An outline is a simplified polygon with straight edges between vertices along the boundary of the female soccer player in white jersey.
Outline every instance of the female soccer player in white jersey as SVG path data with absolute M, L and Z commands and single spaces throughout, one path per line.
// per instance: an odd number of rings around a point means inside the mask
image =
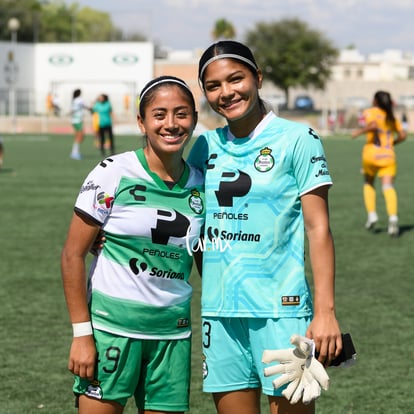
M 281 395 L 282 389 L 274 389 L 271 377 L 264 378 L 262 356 L 264 349 L 283 349 L 292 347 L 289 340 L 293 333 L 312 338 L 320 355 L 318 359 L 326 365 L 340 353 L 342 345 L 340 328 L 335 315 L 334 292 L 334 247 L 328 219 L 328 188 L 332 185 L 322 144 L 317 134 L 307 126 L 279 118 L 267 111 L 258 94 L 262 84 L 262 75 L 251 52 L 245 45 L 232 41 L 221 41 L 207 48 L 199 61 L 199 79 L 210 107 L 226 119 L 228 125 L 206 133 L 199 137 L 192 149 L 188 161 L 205 172 L 206 209 L 205 242 L 203 261 L 202 296 L 204 375 L 204 391 L 212 393 L 219 414 L 256 414 L 260 412 L 260 388 L 269 398 L 271 413 L 314 413 L 314 403 L 292 405 Z M 304 227 L 308 238 L 315 291 L 314 305 L 304 271 Z
M 71 123 L 74 130 L 74 140 L 70 157 L 76 160 L 81 160 L 82 158 L 80 150 L 80 147 L 84 139 L 83 117 L 83 113 L 85 109 L 91 110 L 86 106 L 81 95 L 81 89 L 77 89 L 73 91 L 73 96 L 71 104 Z
M 138 124 L 147 141 L 145 148 L 112 156 L 104 160 L 89 173 L 80 190 L 61 259 L 64 290 L 73 330 L 73 338 L 69 359 L 69 369 L 75 376 L 74 393 L 78 396 L 79 413 L 121 414 L 128 398 L 134 396 L 140 413 L 182 413 L 189 408 L 191 337 L 190 305 L 192 289 L 188 281 L 192 267 L 192 251 L 188 248 L 197 242 L 204 220 L 204 198 L 203 175 L 183 161 L 183 150 L 192 135 L 197 119 L 193 95 L 187 85 L 180 79 L 173 77 L 159 77 L 147 84 L 141 93 Z M 85 258 L 100 229 L 105 231 L 106 242 L 91 267 L 86 288 Z

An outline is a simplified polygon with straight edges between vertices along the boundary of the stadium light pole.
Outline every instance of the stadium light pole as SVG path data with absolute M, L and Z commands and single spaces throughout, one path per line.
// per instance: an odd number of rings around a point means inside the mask
M 10 66 L 10 78 L 9 101 L 10 106 L 9 110 L 12 126 L 12 132 L 15 133 L 16 131 L 16 93 L 15 86 L 17 74 L 17 66 L 15 62 L 15 53 L 17 41 L 17 33 L 20 27 L 20 21 L 16 18 L 10 18 L 8 21 L 8 28 L 11 33 L 11 50 L 8 57 Z

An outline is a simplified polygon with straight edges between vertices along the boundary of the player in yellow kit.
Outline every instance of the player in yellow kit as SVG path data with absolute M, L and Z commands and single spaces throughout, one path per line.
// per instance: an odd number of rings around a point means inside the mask
M 378 219 L 376 208 L 376 193 L 374 183 L 376 175 L 380 178 L 388 216 L 388 232 L 390 236 L 398 236 L 399 232 L 398 221 L 398 205 L 397 194 L 394 185 L 394 179 L 396 175 L 397 167 L 394 146 L 399 143 L 403 142 L 406 138 L 407 134 L 402 125 L 393 113 L 393 102 L 390 93 L 383 91 L 379 91 L 375 93 L 372 107 L 365 110 L 363 114 L 365 125 L 352 133 L 352 138 L 355 138 L 362 134 L 366 134 L 366 143 L 363 148 L 362 157 L 362 165 L 364 177 L 364 185 L 363 189 L 364 201 L 368 216 L 366 224 L 366 229 L 373 229 Z

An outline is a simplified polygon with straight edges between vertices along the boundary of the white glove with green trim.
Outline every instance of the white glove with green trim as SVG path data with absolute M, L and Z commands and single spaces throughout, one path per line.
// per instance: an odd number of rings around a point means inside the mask
M 287 384 L 289 384 L 282 393 L 293 405 L 302 399 L 303 403 L 308 404 L 320 396 L 321 392 L 321 387 L 326 391 L 329 386 L 329 378 L 322 364 L 314 358 L 314 341 L 296 334 L 291 337 L 290 341 L 296 347 L 283 350 L 265 350 L 262 357 L 262 362 L 267 364 L 276 360 L 279 364 L 264 369 L 264 375 L 269 376 L 277 374 L 283 374 L 272 382 L 275 389 Z

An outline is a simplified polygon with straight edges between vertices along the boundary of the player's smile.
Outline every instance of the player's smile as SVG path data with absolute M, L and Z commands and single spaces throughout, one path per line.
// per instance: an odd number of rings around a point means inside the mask
M 166 142 L 171 143 L 176 143 L 183 140 L 183 138 L 185 138 L 189 135 L 184 133 L 180 133 L 176 132 L 178 133 L 171 134 L 173 133 L 161 134 L 160 135 Z
M 244 114 L 248 109 L 249 105 L 250 97 L 245 95 L 242 96 L 239 92 L 232 92 L 231 97 L 225 96 L 221 96 L 217 104 L 217 111 L 223 115 L 228 119 L 238 118 Z
M 241 98 L 239 99 L 234 99 L 228 102 L 225 102 L 219 106 L 221 107 L 225 110 L 230 110 L 235 108 L 242 100 Z

